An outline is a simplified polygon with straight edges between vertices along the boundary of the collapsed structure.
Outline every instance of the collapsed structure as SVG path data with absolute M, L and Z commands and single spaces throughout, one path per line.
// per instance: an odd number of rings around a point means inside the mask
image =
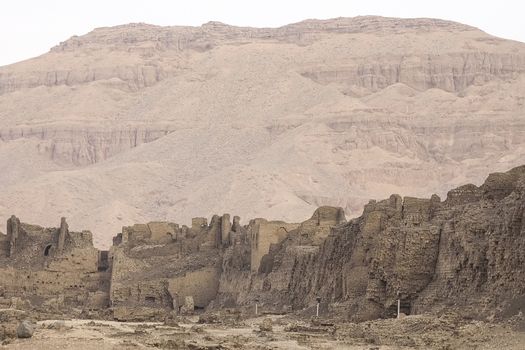
M 438 312 L 445 309 L 456 308 L 473 317 L 513 315 L 525 305 L 525 165 L 506 172 L 491 174 L 482 186 L 466 185 L 449 192 L 444 202 L 434 194 L 429 200 L 393 195 L 388 199 L 366 205 L 362 216 L 347 222 L 341 208 L 319 207 L 310 219 L 298 224 L 254 219 L 244 226 L 237 216 L 213 216 L 208 224 L 207 218 L 193 218 L 191 227 L 167 222 L 153 222 L 126 227 L 115 237 L 110 251 L 101 251 L 93 247 L 91 232 L 70 232 L 63 217 L 59 228 L 44 228 L 23 223 L 14 215 L 7 221 L 7 235 L 0 234 L 0 303 L 5 307 L 29 308 L 39 312 L 103 312 L 118 320 L 153 319 L 181 312 L 191 312 L 196 309 L 241 308 L 251 307 L 257 299 L 261 306 L 272 311 L 309 313 L 321 296 L 323 311 L 356 320 L 371 319 L 395 314 L 398 298 L 404 313 Z

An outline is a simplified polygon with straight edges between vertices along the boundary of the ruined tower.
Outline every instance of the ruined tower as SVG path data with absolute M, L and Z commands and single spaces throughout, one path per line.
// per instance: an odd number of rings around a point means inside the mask
M 62 217 L 59 231 L 58 244 L 58 251 L 59 253 L 63 252 L 66 237 L 68 233 L 68 225 L 65 217 Z
M 16 248 L 16 243 L 18 239 L 19 235 L 20 227 L 20 220 L 14 215 L 12 215 L 10 219 L 7 220 L 7 235 L 9 242 L 9 257 L 13 256 Z

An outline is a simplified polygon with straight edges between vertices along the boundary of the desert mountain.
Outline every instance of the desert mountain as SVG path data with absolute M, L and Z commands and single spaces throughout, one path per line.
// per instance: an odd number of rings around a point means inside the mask
M 74 229 L 92 228 L 97 246 L 106 246 L 123 225 L 164 219 L 187 224 L 194 215 L 232 212 L 245 218 L 262 217 L 292 221 L 304 219 L 320 205 L 343 206 L 348 216 L 354 216 L 370 198 L 383 198 L 393 193 L 426 197 L 470 181 L 479 185 L 487 173 L 505 170 L 522 163 L 525 158 L 525 44 L 493 37 L 473 27 L 435 19 L 402 19 L 375 17 L 358 17 L 327 20 L 309 20 L 279 28 L 243 28 L 212 22 L 196 27 L 161 27 L 142 23 L 97 29 L 85 35 L 72 37 L 39 57 L 0 68 L 0 185 L 0 218 L 5 221 L 13 212 L 29 222 L 57 226 L 56 217 L 67 216 Z

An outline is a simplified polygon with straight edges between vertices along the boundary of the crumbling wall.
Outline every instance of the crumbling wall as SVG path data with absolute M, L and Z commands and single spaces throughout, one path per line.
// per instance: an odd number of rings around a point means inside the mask
M 296 224 L 290 224 L 280 221 L 268 221 L 264 219 L 255 219 L 250 224 L 250 229 L 249 233 L 251 241 L 251 268 L 252 272 L 258 271 L 262 257 L 268 253 L 271 245 L 281 242 L 287 235 L 289 231 L 295 229 L 300 225 Z
M 193 218 L 191 227 L 165 222 L 153 222 L 124 227 L 108 253 L 94 249 L 89 231 L 70 232 L 64 219 L 58 228 L 44 228 L 23 223 L 14 216 L 8 220 L 7 235 L 0 234 L 0 305 L 19 304 L 44 309 L 68 310 L 66 308 L 103 309 L 110 306 L 116 319 L 154 319 L 173 312 L 191 312 L 193 308 L 252 307 L 256 299 L 264 310 L 293 311 L 311 315 L 319 296 L 327 312 L 358 320 L 392 316 L 395 312 L 398 298 L 402 300 L 403 311 L 409 313 L 436 312 L 456 308 L 475 317 L 500 314 L 513 315 L 520 311 L 525 290 L 525 165 L 505 173 L 491 174 L 482 186 L 466 185 L 449 192 L 444 202 L 436 194 L 427 200 L 396 195 L 381 201 L 369 201 L 361 216 L 347 222 L 341 208 L 319 207 L 307 221 L 297 224 L 256 219 L 243 226 L 235 215 L 232 222 L 228 214 L 212 216 L 209 226 L 206 218 Z
M 506 173 L 491 174 L 483 185 L 459 197 L 453 192 L 448 195 L 439 215 L 442 219 L 442 230 L 435 273 L 431 282 L 416 300 L 414 307 L 417 312 L 434 311 L 460 306 L 464 313 L 469 313 L 473 317 L 487 315 L 489 310 L 502 309 L 507 315 L 518 314 L 519 308 L 508 310 L 515 300 L 522 298 L 525 293 L 525 272 L 523 268 L 525 261 L 525 167 L 521 166 Z M 462 205 L 445 205 L 458 200 Z M 472 192 L 476 193 L 476 200 L 472 201 Z
M 174 224 L 166 222 L 151 222 L 147 224 L 150 234 L 149 238 L 160 243 L 165 242 L 169 242 L 177 239 L 180 234 L 180 230 L 178 226 Z
M 162 223 L 158 222 L 123 228 L 122 237 L 118 244 L 113 246 L 110 251 L 113 263 L 112 269 L 110 299 L 113 308 L 120 320 L 141 319 L 148 319 L 152 308 L 164 313 L 177 312 L 186 297 L 192 297 L 194 306 L 204 308 L 216 297 L 222 262 L 221 250 L 222 246 L 222 226 L 214 219 L 208 227 L 206 218 L 193 218 L 191 228 L 171 223 Z
M 314 212 L 312 218 L 300 224 L 292 224 L 276 221 L 269 222 L 263 219 L 252 220 L 246 229 L 250 238 L 248 247 L 242 245 L 227 249 L 224 256 L 223 271 L 221 278 L 219 298 L 214 305 L 245 305 L 253 304 L 255 299 L 277 311 L 289 310 L 293 303 L 293 299 L 302 295 L 304 288 L 291 289 L 292 277 L 305 261 L 309 261 L 318 251 L 320 245 L 333 227 L 346 222 L 341 208 L 327 207 L 322 207 Z M 250 255 L 250 272 L 248 273 L 242 257 L 248 251 Z
M 195 306 L 199 308 L 205 308 L 211 301 L 215 299 L 217 295 L 220 275 L 220 269 L 213 267 L 205 267 L 204 269 L 189 272 L 184 274 L 185 275 L 171 278 L 168 283 L 168 290 L 173 300 L 173 304 L 176 309 L 183 304 L 186 297 L 191 296 L 193 299 Z
M 307 243 L 311 222 L 296 229 L 269 254 L 267 265 L 271 267 L 252 277 L 251 294 L 262 294 L 268 304 L 289 304 L 296 310 L 312 307 L 317 296 L 329 303 L 337 303 L 339 308 L 332 310 L 356 319 L 366 319 L 389 316 L 399 296 L 410 313 L 440 310 L 453 307 L 471 311 L 473 316 L 480 316 L 479 310 L 504 308 L 525 293 L 522 266 L 525 259 L 524 197 L 525 167 L 521 167 L 504 174 L 492 174 L 480 188 L 469 186 L 454 190 L 444 203 L 437 196 L 427 199 L 394 196 L 381 202 L 371 201 L 365 208 L 362 216 L 349 222 L 331 227 L 330 233 L 316 251 Z
M 1 297 L 5 300 L 21 299 L 26 307 L 33 307 L 43 310 L 56 312 L 74 307 L 84 307 L 90 309 L 104 308 L 108 306 L 109 278 L 109 272 L 99 272 L 98 267 L 98 250 L 93 247 L 91 233 L 87 231 L 81 232 L 69 232 L 66 221 L 62 218 L 60 228 L 47 228 L 21 223 L 19 219 L 14 216 L 9 219 L 7 224 L 9 236 L 2 237 L 3 246 L 0 257 L 0 279 L 2 283 Z

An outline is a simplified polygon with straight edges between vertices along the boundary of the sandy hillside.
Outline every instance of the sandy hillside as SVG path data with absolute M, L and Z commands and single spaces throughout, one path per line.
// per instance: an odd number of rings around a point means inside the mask
M 299 221 L 309 217 L 316 206 L 328 204 L 344 207 L 348 216 L 356 215 L 370 198 L 386 198 L 391 192 L 426 197 L 467 182 L 480 183 L 489 172 L 502 171 L 525 162 L 525 44 L 496 38 L 470 26 L 440 20 L 357 17 L 322 21 L 310 20 L 274 29 L 242 28 L 211 22 L 199 27 L 161 27 L 139 23 L 95 30 L 84 36 L 71 38 L 39 57 L 0 68 L 0 186 L 0 219 L 15 213 L 26 222 L 57 226 L 61 216 L 67 216 L 72 230 L 92 229 L 97 246 L 107 246 L 122 225 L 155 220 L 169 220 L 188 224 L 192 217 L 228 212 L 245 218 L 262 217 Z

